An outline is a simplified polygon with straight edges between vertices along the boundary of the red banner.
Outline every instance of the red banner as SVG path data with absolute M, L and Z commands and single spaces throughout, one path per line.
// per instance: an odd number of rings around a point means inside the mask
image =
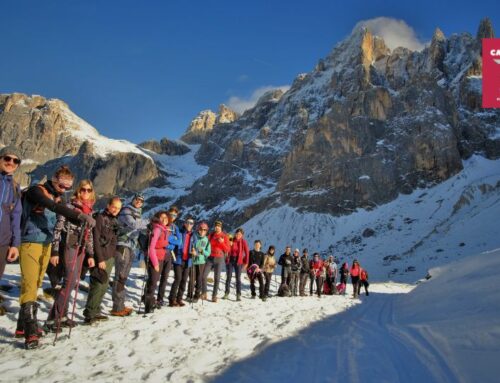
M 500 39 L 496 38 L 486 38 L 482 40 L 482 108 L 500 108 Z

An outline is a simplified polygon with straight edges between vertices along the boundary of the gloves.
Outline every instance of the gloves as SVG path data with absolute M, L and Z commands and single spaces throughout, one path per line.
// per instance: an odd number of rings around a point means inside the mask
M 88 228 L 92 228 L 95 227 L 96 223 L 95 219 L 91 216 L 86 214 L 80 213 L 78 216 L 78 220 L 83 223 L 85 222 L 90 227 Z

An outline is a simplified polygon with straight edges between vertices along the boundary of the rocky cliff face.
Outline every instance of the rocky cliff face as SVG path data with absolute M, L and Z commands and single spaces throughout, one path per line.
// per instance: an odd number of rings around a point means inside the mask
M 154 152 L 158 154 L 169 155 L 175 155 L 173 156 L 183 155 L 189 152 L 190 150 L 188 146 L 181 142 L 173 141 L 166 138 L 162 138 L 159 142 L 152 140 L 141 143 L 139 146 L 143 148 Z
M 63 163 L 68 163 L 80 179 L 89 177 L 94 180 L 96 191 L 100 194 L 111 194 L 137 191 L 161 181 L 160 172 L 152 158 L 134 145 L 124 141 L 112 140 L 102 136 L 92 127 L 72 113 L 67 105 L 59 100 L 49 100 L 39 96 L 27 96 L 20 93 L 10 95 L 0 95 L 0 145 L 14 145 L 20 148 L 23 158 L 22 166 L 16 175 L 22 184 L 26 185 L 35 180 L 40 180 L 50 175 L 55 168 Z
M 210 110 L 206 110 L 199 113 L 191 122 L 186 132 L 181 138 L 185 142 L 191 144 L 198 144 L 204 141 L 206 138 L 212 131 L 215 125 L 218 125 L 230 123 L 234 121 L 239 117 L 237 113 L 221 103 L 217 114 Z
M 271 92 L 263 96 L 257 105 L 232 122 L 207 129 L 197 156 L 198 161 L 210 167 L 207 175 L 196 182 L 188 195 L 181 199 L 180 204 L 191 206 L 194 213 L 207 216 L 218 215 L 236 225 L 269 207 L 287 204 L 304 210 L 335 214 L 347 214 L 360 207 L 369 208 L 393 200 L 400 193 L 409 193 L 415 189 L 439 183 L 462 170 L 462 161 L 477 152 L 491 159 L 500 157 L 500 142 L 497 138 L 499 111 L 481 109 L 481 72 L 480 37 L 494 35 L 490 22 L 482 21 L 476 37 L 465 33 L 447 37 L 437 28 L 430 45 L 422 51 L 411 51 L 405 48 L 388 49 L 383 40 L 364 28 L 357 28 L 309 73 L 297 77 L 288 92 Z

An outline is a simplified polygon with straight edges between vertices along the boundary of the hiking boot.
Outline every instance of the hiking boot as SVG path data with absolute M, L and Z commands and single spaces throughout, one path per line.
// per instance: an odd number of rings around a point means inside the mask
M 59 325 L 57 323 L 55 320 L 47 320 L 44 325 L 43 327 L 46 333 L 61 333 L 62 331 L 62 325 L 57 326 Z
M 0 316 L 2 316 L 6 314 L 7 312 L 6 306 L 5 308 L 2 304 L 2 306 L 0 306 Z
M 177 306 L 182 307 L 186 305 L 182 300 L 177 300 Z
M 91 325 L 94 324 L 98 322 L 98 321 L 99 320 L 94 317 L 87 317 L 84 319 L 84 323 L 87 325 Z
M 215 296 L 212 297 L 212 302 L 215 303 L 217 303 L 217 297 Z
M 207 293 L 203 293 L 201 296 L 202 301 L 203 300 L 207 300 Z
M 256 299 L 256 295 L 252 295 L 251 298 L 252 299 Z
M 221 298 L 225 300 L 229 298 L 229 294 L 227 293 L 225 293 L 223 297 Z
M 366 292 L 366 296 L 369 296 L 369 292 Z
M 32 335 L 25 339 L 25 349 L 29 350 L 38 348 L 39 344 L 39 337 L 36 335 Z
M 241 295 L 238 294 L 236 297 L 236 301 L 241 301 Z
M 93 318 L 98 321 L 107 321 L 109 319 L 108 316 L 101 313 L 97 314 L 93 317 Z
M 131 314 L 131 311 L 130 311 L 125 308 L 119 311 L 112 311 L 109 313 L 113 316 L 123 317 L 128 316 Z
M 261 298 L 263 302 L 264 302 L 268 299 L 264 296 Z
M 127 307 L 127 306 L 123 309 L 126 311 L 130 313 L 132 313 L 134 309 L 132 308 L 134 307 Z
M 199 297 L 194 297 L 192 301 L 192 303 L 197 303 L 199 299 Z
M 169 301 L 169 307 L 177 307 L 179 306 L 178 302 L 174 299 L 170 300 Z
M 62 319 L 60 326 L 66 328 L 73 328 L 77 326 L 78 325 L 77 322 L 67 317 L 66 317 Z
M 164 306 L 164 302 L 161 300 L 157 300 L 155 303 L 155 309 L 160 309 Z

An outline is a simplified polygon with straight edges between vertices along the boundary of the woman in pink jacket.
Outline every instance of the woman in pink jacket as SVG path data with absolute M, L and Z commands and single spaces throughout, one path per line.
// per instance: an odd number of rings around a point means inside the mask
M 350 270 L 351 279 L 353 287 L 353 296 L 355 299 L 358 295 L 359 291 L 359 281 L 361 269 L 358 261 L 355 259 L 352 266 Z
M 147 261 L 148 278 L 146 286 L 145 299 L 145 313 L 149 313 L 153 312 L 156 306 L 155 295 L 156 288 L 163 268 L 166 255 L 166 248 L 169 244 L 168 239 L 170 233 L 168 225 L 168 216 L 166 211 L 161 211 L 156 213 L 151 221 L 152 228 L 148 251 L 148 263 Z

